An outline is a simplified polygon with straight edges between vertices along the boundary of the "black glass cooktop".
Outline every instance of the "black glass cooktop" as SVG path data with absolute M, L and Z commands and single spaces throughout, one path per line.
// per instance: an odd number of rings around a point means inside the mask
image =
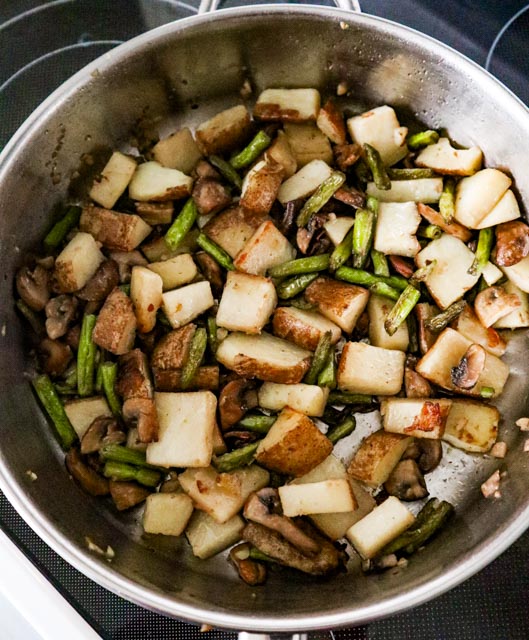
M 197 0 L 0 0 L 0 149 L 32 110 L 59 84 L 90 61 L 131 37 L 162 24 L 196 14 Z M 529 636 L 527 604 L 529 593 L 529 532 L 486 569 L 454 590 L 419 608 L 363 627 L 310 634 L 310 640 L 391 640 L 409 637 L 415 640 L 526 640 Z M 497 76 L 529 105 L 529 3 L 518 0 L 360 0 L 364 12 L 395 20 L 438 38 L 469 56 Z M 71 567 L 46 546 L 24 523 L 0 492 L 0 526 L 95 629 L 102 637 L 109 640 L 164 639 L 234 639 L 236 634 L 215 630 L 200 634 L 198 627 L 159 615 L 136 606 L 103 589 Z M 249 4 L 238 0 L 226 0 L 221 7 Z M 330 0 L 319 3 L 333 5 Z

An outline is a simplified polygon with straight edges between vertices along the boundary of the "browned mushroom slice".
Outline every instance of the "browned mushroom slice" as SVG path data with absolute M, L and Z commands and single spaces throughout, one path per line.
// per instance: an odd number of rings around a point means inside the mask
M 421 499 L 428 495 L 428 493 L 422 472 L 416 462 L 412 459 L 401 460 L 393 470 L 386 482 L 384 483 L 384 487 L 388 494 L 405 501 L 411 501 Z
M 125 421 L 136 426 L 138 430 L 138 438 L 140 442 L 145 443 L 156 442 L 158 439 L 159 423 L 155 404 L 153 399 L 145 398 L 129 398 L 123 405 L 122 412 Z
M 224 284 L 224 272 L 220 266 L 210 255 L 205 252 L 199 252 L 194 255 L 194 257 L 204 277 L 209 281 L 216 296 L 220 297 Z
M 347 205 L 356 208 L 360 208 L 364 206 L 366 199 L 364 194 L 358 190 L 353 187 L 349 186 L 344 186 L 334 192 L 333 197 L 334 199 Z
M 220 180 L 221 176 L 211 164 L 205 160 L 200 160 L 193 172 L 197 178 L 208 178 L 216 180 Z
M 165 479 L 161 485 L 159 491 L 161 493 L 175 493 L 183 491 L 182 487 L 178 479 L 178 471 L 170 471 Z
M 503 287 L 493 286 L 485 289 L 477 294 L 474 304 L 475 312 L 479 320 L 484 327 L 490 327 L 497 321 L 521 306 L 520 298 L 515 294 L 509 294 Z
M 349 167 L 353 165 L 358 161 L 362 154 L 362 147 L 358 144 L 354 143 L 352 144 L 339 144 L 335 145 L 333 150 L 336 163 L 341 171 L 346 171 Z
M 147 356 L 139 349 L 135 349 L 120 357 L 120 365 L 118 377 L 116 385 L 116 391 L 126 400 L 133 398 L 153 398 L 153 389 L 148 365 Z
M 457 366 L 451 368 L 451 380 L 455 387 L 466 390 L 472 389 L 476 384 L 485 366 L 486 352 L 482 346 L 477 344 L 471 344 Z
M 529 226 L 521 221 L 512 221 L 499 224 L 496 228 L 496 238 L 495 261 L 498 266 L 512 266 L 516 264 L 529 254 Z
M 119 283 L 120 281 L 118 264 L 113 260 L 105 260 L 98 268 L 96 272 L 88 282 L 76 295 L 80 299 L 88 301 L 99 301 L 104 300 Z
M 254 386 L 253 382 L 241 378 L 232 381 L 225 385 L 220 393 L 219 400 L 219 409 L 221 425 L 222 430 L 225 431 L 238 422 L 243 417 L 250 407 L 248 404 L 248 393 Z
M 331 247 L 331 242 L 323 228 L 324 224 L 330 220 L 331 214 L 322 212 L 312 215 L 306 227 L 298 229 L 296 237 L 296 242 L 299 249 L 304 255 L 315 255 L 323 252 Z
M 82 487 L 85 491 L 94 496 L 99 496 L 109 494 L 109 485 L 108 480 L 100 475 L 83 461 L 78 448 L 71 448 L 67 454 L 65 460 L 68 471 Z
M 87 454 L 94 453 L 100 450 L 101 447 L 107 444 L 119 444 L 126 441 L 126 436 L 119 426 L 115 419 L 105 416 L 100 416 L 95 419 L 88 428 L 81 441 L 81 454 Z
M 49 278 L 49 273 L 42 265 L 38 265 L 32 270 L 28 267 L 23 267 L 17 272 L 16 279 L 16 288 L 19 295 L 26 304 L 32 309 L 36 311 L 41 311 L 46 305 L 50 297 Z
M 132 266 L 145 266 L 149 263 L 142 254 L 137 250 L 127 252 L 119 251 L 114 251 L 110 252 L 110 258 L 117 263 L 118 267 L 120 283 L 125 284 L 129 283 L 131 279 Z
M 395 271 L 400 275 L 406 278 L 410 278 L 414 271 L 415 270 L 413 266 L 410 262 L 399 256 L 393 255 L 389 255 L 388 260 Z
M 38 351 L 42 361 L 42 366 L 45 372 L 53 376 L 57 376 L 63 373 L 66 369 L 72 357 L 72 352 L 69 346 L 57 340 L 52 340 L 48 338 L 44 338 L 40 343 L 38 347 Z
M 432 396 L 432 388 L 428 381 L 419 374 L 412 368 L 406 365 L 405 369 L 404 378 L 406 397 L 411 398 L 427 398 Z
M 426 327 L 426 322 L 439 313 L 439 309 L 433 305 L 426 303 L 418 303 L 415 308 L 415 314 L 417 321 L 417 331 L 420 350 L 423 355 L 431 348 L 437 339 L 437 335 Z
M 81 329 L 81 324 L 76 324 L 68 330 L 65 335 L 64 340 L 68 346 L 70 346 L 73 350 L 77 351 L 79 344 Z
M 422 472 L 426 474 L 434 470 L 440 462 L 442 457 L 442 444 L 440 440 L 433 439 L 419 438 L 419 455 L 417 461 L 419 467 Z
M 65 335 L 70 324 L 75 318 L 78 305 L 78 301 L 75 297 L 63 294 L 49 300 L 45 307 L 45 311 L 47 319 L 45 324 L 47 333 L 50 339 L 54 340 Z
M 226 187 L 216 180 L 211 178 L 199 178 L 194 186 L 192 196 L 197 206 L 198 211 L 200 215 L 205 215 L 217 213 L 226 207 L 231 203 L 231 196 Z
M 131 508 L 141 503 L 152 493 L 147 489 L 133 482 L 113 481 L 109 481 L 109 488 L 112 499 L 117 509 L 121 511 Z
M 251 586 L 255 586 L 263 584 L 266 580 L 267 574 L 266 566 L 262 563 L 256 561 L 249 558 L 250 546 L 246 543 L 242 543 L 232 548 L 229 554 L 229 558 L 237 570 L 241 579 L 247 584 Z

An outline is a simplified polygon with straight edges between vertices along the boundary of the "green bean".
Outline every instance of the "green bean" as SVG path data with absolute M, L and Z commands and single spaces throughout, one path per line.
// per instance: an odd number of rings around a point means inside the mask
M 203 233 L 201 232 L 197 238 L 197 244 L 213 258 L 223 267 L 228 270 L 234 270 L 234 267 L 232 259 L 228 253 Z
M 208 317 L 206 322 L 207 328 L 207 337 L 210 350 L 214 354 L 216 353 L 218 346 L 217 328 L 216 317 Z
M 401 294 L 400 291 L 390 286 L 383 282 L 376 282 L 369 287 L 370 292 L 376 295 L 382 296 L 390 299 L 394 301 L 398 300 Z
M 487 399 L 494 397 L 495 393 L 495 389 L 492 387 L 485 386 L 480 389 L 480 397 Z
M 384 253 L 381 252 L 374 249 L 372 249 L 370 253 L 371 259 L 373 264 L 373 268 L 375 275 L 389 277 L 390 275 L 389 267 L 387 259 Z
M 181 380 L 181 386 L 183 390 L 187 389 L 191 384 L 197 372 L 203 358 L 207 345 L 207 333 L 205 328 L 197 328 L 194 333 L 191 343 L 187 359 L 182 369 Z
M 240 191 L 242 188 L 242 180 L 234 168 L 231 164 L 220 157 L 215 155 L 212 155 L 208 157 L 211 164 L 218 169 L 222 176 L 230 183 L 234 186 Z
M 372 396 L 360 394 L 353 394 L 345 392 L 335 391 L 331 391 L 328 398 L 328 403 L 333 404 L 372 404 Z
M 453 320 L 457 318 L 466 306 L 465 300 L 458 300 L 442 312 L 425 321 L 425 328 L 433 332 L 438 333 L 444 330 Z
M 273 563 L 277 564 L 278 560 L 275 559 L 261 551 L 257 548 L 252 546 L 250 549 L 248 558 L 256 562 Z
M 83 317 L 77 356 L 77 385 L 79 395 L 83 397 L 92 395 L 94 388 L 94 372 L 97 347 L 92 339 L 92 333 L 96 323 L 96 316 L 90 314 Z
M 293 298 L 288 301 L 288 305 L 292 306 L 299 309 L 306 310 L 312 310 L 317 309 L 315 305 L 307 301 L 302 297 L 297 298 Z
M 168 247 L 173 251 L 177 249 L 193 226 L 198 216 L 198 210 L 193 198 L 189 198 L 178 215 L 172 223 L 165 235 L 165 241 Z
M 442 193 L 439 202 L 439 211 L 446 223 L 451 223 L 455 214 L 455 182 L 453 178 L 445 178 Z
M 134 466 L 160 470 L 156 467 L 147 463 L 146 460 L 146 455 L 143 451 L 116 444 L 108 444 L 101 447 L 99 452 L 101 457 L 106 460 L 134 465 Z
M 53 226 L 44 239 L 44 246 L 47 251 L 51 251 L 60 246 L 66 236 L 72 229 L 78 225 L 82 211 L 82 207 L 71 205 L 67 209 L 63 217 Z
M 321 209 L 330 199 L 337 190 L 342 186 L 345 181 L 345 174 L 334 170 L 329 177 L 321 184 L 305 203 L 296 220 L 298 227 L 304 227 L 308 222 L 311 216 Z
M 130 296 L 131 286 L 130 284 L 120 284 L 119 287 L 120 290 L 127 295 Z
M 278 416 L 269 416 L 257 414 L 246 414 L 238 423 L 238 425 L 246 430 L 259 433 L 267 434 L 271 427 L 275 422 Z
M 335 389 L 337 384 L 336 379 L 336 366 L 334 349 L 331 349 L 328 356 L 327 360 L 324 366 L 321 370 L 318 377 L 318 385 L 323 387 L 327 387 L 332 390 Z
M 214 465 L 219 473 L 224 473 L 229 472 L 242 466 L 246 466 L 252 463 L 255 457 L 256 451 L 261 441 L 260 440 L 215 458 Z
M 356 422 L 355 417 L 352 415 L 338 425 L 330 429 L 329 430 L 326 435 L 329 440 L 334 444 L 335 444 L 341 439 L 348 436 L 355 430 L 356 426 Z
M 45 332 L 45 328 L 43 323 L 40 318 L 37 312 L 32 309 L 21 299 L 17 299 L 15 304 L 17 309 L 26 320 L 29 324 L 37 336 L 43 336 Z
M 363 147 L 367 164 L 372 173 L 373 179 L 377 188 L 383 190 L 389 190 L 391 187 L 391 182 L 379 152 L 372 146 L 366 143 L 363 146 Z
M 369 287 L 378 282 L 382 282 L 402 292 L 408 285 L 408 281 L 404 278 L 400 276 L 389 276 L 391 277 L 378 276 L 363 270 L 342 266 L 335 272 L 335 276 L 339 279 L 357 285 Z
M 77 435 L 65 411 L 62 403 L 50 379 L 45 373 L 32 380 L 32 384 L 39 399 L 54 426 L 63 449 L 68 450 L 77 439 Z
M 315 352 L 313 356 L 310 368 L 305 377 L 304 382 L 311 385 L 316 384 L 319 374 L 327 362 L 327 360 L 332 349 L 331 339 L 332 341 L 332 333 L 329 331 L 323 334 L 320 338 Z
M 387 170 L 390 180 L 402 180 L 419 179 L 434 178 L 437 174 L 432 169 L 426 168 L 388 168 Z
M 431 145 L 436 143 L 439 139 L 439 135 L 436 131 L 432 130 L 427 130 L 409 136 L 407 140 L 407 144 L 409 149 L 413 150 L 417 150 L 423 147 Z
M 419 288 L 419 283 L 424 282 L 431 274 L 437 263 L 436 259 L 432 261 L 420 268 L 415 271 L 411 276 L 408 281 L 409 285 Z
M 288 261 L 274 267 L 269 270 L 269 275 L 274 278 L 281 277 L 325 271 L 329 268 L 330 260 L 330 254 L 321 254 L 319 255 Z
M 354 171 L 357 178 L 359 182 L 364 183 L 370 182 L 372 177 L 371 173 L 367 164 L 363 158 L 360 158 L 354 165 Z
M 391 310 L 386 317 L 384 324 L 385 331 L 391 336 L 394 335 L 399 327 L 406 319 L 420 299 L 421 293 L 416 287 L 410 284 L 401 294 L 399 298 Z
M 314 273 L 302 274 L 291 278 L 280 283 L 277 287 L 277 293 L 279 298 L 284 300 L 293 298 L 301 293 L 319 276 L 318 272 Z
M 376 223 L 376 215 L 371 209 L 358 209 L 356 213 L 353 229 L 353 238 L 352 242 L 353 256 L 353 266 L 358 269 L 362 269 L 366 262 L 373 243 Z
M 351 256 L 353 248 L 353 237 L 354 229 L 351 228 L 340 243 L 334 249 L 330 257 L 329 267 L 331 271 L 334 271 L 344 264 Z
M 118 366 L 117 363 L 111 361 L 102 363 L 99 369 L 101 371 L 102 385 L 108 404 L 114 416 L 119 417 L 121 416 L 121 405 L 115 390 L 115 385 L 117 377 Z
M 480 275 L 489 260 L 494 238 L 494 231 L 492 227 L 479 230 L 478 241 L 475 254 L 475 258 L 471 266 L 468 270 L 468 274 L 475 276 Z
M 152 469 L 134 466 L 123 462 L 119 462 L 111 460 L 106 461 L 103 472 L 106 477 L 116 481 L 135 481 L 145 486 L 151 487 L 155 487 L 161 482 L 161 473 Z
M 417 236 L 428 239 L 437 239 L 441 237 L 443 230 L 438 225 L 432 224 L 428 224 L 430 225 L 418 227 Z
M 366 199 L 366 208 L 370 211 L 374 213 L 376 215 L 378 215 L 379 207 L 379 201 L 375 196 L 369 195 L 368 195 Z
M 261 130 L 255 136 L 249 144 L 240 152 L 231 158 L 230 161 L 231 166 L 238 170 L 242 169 L 251 164 L 260 154 L 263 151 L 271 144 L 271 138 L 267 135 L 265 131 Z

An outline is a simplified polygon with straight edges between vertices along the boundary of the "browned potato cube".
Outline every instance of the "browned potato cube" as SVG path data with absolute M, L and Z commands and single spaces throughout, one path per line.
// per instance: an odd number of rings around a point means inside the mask
M 199 126 L 196 131 L 196 140 L 204 155 L 220 154 L 231 151 L 244 144 L 247 140 L 251 133 L 251 123 L 249 114 L 244 106 L 240 105 L 221 112 Z
M 295 122 L 302 122 L 316 119 L 320 105 L 320 96 L 318 91 L 312 88 L 286 89 L 280 89 L 270 88 L 264 90 L 259 96 L 256 104 L 254 108 L 254 117 L 261 120 L 272 121 Z
M 151 358 L 151 366 L 161 370 L 182 368 L 188 356 L 190 346 L 196 327 L 194 324 L 188 324 L 180 328 L 171 331 L 162 337 L 156 345 Z
M 453 322 L 451 326 L 461 334 L 474 343 L 480 344 L 485 350 L 494 355 L 500 357 L 505 353 L 506 347 L 506 342 L 493 327 L 485 328 L 479 320 L 471 307 L 468 304 Z
M 344 347 L 340 358 L 337 377 L 338 387 L 342 390 L 352 393 L 386 395 L 393 395 L 399 392 L 402 386 L 404 374 L 405 353 L 401 351 L 385 349 L 360 342 L 348 342 Z
M 294 248 L 287 239 L 276 227 L 272 221 L 268 220 L 261 225 L 255 232 L 237 256 L 234 262 L 235 267 L 239 270 L 248 273 L 256 275 L 265 275 L 268 269 L 286 262 L 295 258 L 296 252 Z
M 337 107 L 333 100 L 329 99 L 324 106 L 320 109 L 317 120 L 317 126 L 334 144 L 343 145 L 346 143 L 346 129 L 343 115 Z
M 153 368 L 154 387 L 158 391 L 172 392 L 184 390 L 181 383 L 182 373 L 182 369 L 163 369 Z M 203 366 L 198 369 L 187 390 L 191 391 L 200 390 L 209 390 L 214 391 L 219 388 L 219 366 Z
M 330 165 L 333 163 L 333 154 L 330 142 L 326 135 L 325 136 L 315 124 L 308 123 L 306 124 L 286 124 L 284 128 L 289 144 L 297 163 L 298 168 L 305 166 L 310 162 L 316 159 L 321 160 Z
M 221 212 L 215 216 L 204 226 L 203 231 L 206 235 L 220 246 L 233 258 L 235 258 L 262 223 L 267 219 L 267 215 L 244 209 L 240 206 L 235 206 Z
M 99 207 L 89 206 L 84 208 L 80 221 L 80 227 L 81 231 L 87 232 L 109 249 L 128 252 L 136 248 L 150 233 L 152 229 L 142 218 L 134 214 L 121 213 Z
M 359 286 L 336 281 L 330 278 L 320 277 L 308 286 L 305 292 L 306 300 L 317 306 L 320 312 L 346 332 L 350 333 L 354 328 L 358 319 L 366 307 L 369 297 L 369 291 Z
M 330 330 L 332 337 L 332 343 L 334 344 L 341 338 L 341 330 L 338 326 L 317 312 L 298 309 L 294 307 L 281 307 L 276 309 L 273 319 L 273 326 L 274 334 L 280 337 L 290 341 L 299 346 L 313 351 L 315 350 L 321 337 Z
M 116 355 L 121 355 L 131 350 L 133 346 L 136 332 L 136 318 L 131 300 L 120 288 L 115 288 L 107 298 L 99 313 L 92 335 L 93 342 L 100 347 Z
M 240 205 L 244 208 L 257 214 L 266 215 L 268 214 L 276 198 L 284 176 L 284 171 L 282 166 L 271 158 L 258 162 L 247 174 L 243 182 Z
M 405 398 L 389 398 L 382 401 L 380 410 L 383 418 L 384 431 L 421 438 L 440 439 L 443 435 L 445 429 L 447 417 L 452 405 L 452 401 L 446 398 L 442 399 L 424 398 L 419 399 Z
M 297 162 L 291 148 L 286 135 L 283 131 L 278 131 L 276 138 L 266 152 L 266 157 L 271 158 L 272 159 L 283 167 L 285 177 L 288 178 L 292 176 L 297 170 Z
M 352 477 L 365 483 L 375 488 L 383 484 L 388 478 L 394 468 L 401 458 L 412 438 L 379 430 L 365 438 L 349 465 L 348 472 Z
M 202 155 L 188 127 L 186 127 L 175 132 L 169 136 L 161 140 L 153 147 L 152 151 L 153 159 L 165 167 L 178 170 L 188 175 L 196 166 Z

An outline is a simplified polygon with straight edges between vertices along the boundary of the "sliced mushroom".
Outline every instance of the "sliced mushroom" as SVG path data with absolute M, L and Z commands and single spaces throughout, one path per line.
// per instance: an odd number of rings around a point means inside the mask
M 40 311 L 44 309 L 50 297 L 50 286 L 49 273 L 42 265 L 38 265 L 32 270 L 27 266 L 23 267 L 17 272 L 16 279 L 16 288 L 19 295 L 26 304 L 32 309 L 36 311 Z
M 246 543 L 242 543 L 232 548 L 229 554 L 229 558 L 237 570 L 241 579 L 247 584 L 251 586 L 255 586 L 263 584 L 266 580 L 267 574 L 266 565 L 249 558 L 250 546 Z
M 248 404 L 248 392 L 254 388 L 254 382 L 240 378 L 227 383 L 220 392 L 219 401 L 219 408 L 221 427 L 222 431 L 226 431 L 243 417 L 250 407 Z
M 243 514 L 246 519 L 262 525 L 277 532 L 297 549 L 301 553 L 308 556 L 313 555 L 319 552 L 320 548 L 318 543 L 298 528 L 291 519 L 281 515 L 281 506 L 279 496 L 277 489 L 271 488 L 265 488 L 251 495 L 245 504 Z
M 65 460 L 68 471 L 83 488 L 85 491 L 94 496 L 108 495 L 109 491 L 109 484 L 108 480 L 100 475 L 92 468 L 84 462 L 77 448 L 71 448 L 67 454 Z
M 400 275 L 406 278 L 410 278 L 414 271 L 414 267 L 410 262 L 399 256 L 393 255 L 389 255 L 388 260 L 395 271 Z
M 109 481 L 109 488 L 112 499 L 117 509 L 121 511 L 128 509 L 139 504 L 145 500 L 151 493 L 148 489 L 133 482 L 113 481 Z
M 451 368 L 451 380 L 455 387 L 466 390 L 472 389 L 476 384 L 485 366 L 486 352 L 482 346 L 477 344 L 471 344 L 457 366 Z
M 501 318 L 507 315 L 522 305 L 519 297 L 515 294 L 509 294 L 502 287 L 494 286 L 485 289 L 477 294 L 474 304 L 475 312 L 483 326 L 488 328 Z
M 130 283 L 132 268 L 134 266 L 145 266 L 149 263 L 137 249 L 129 252 L 115 251 L 110 252 L 110 258 L 117 263 L 118 267 L 120 283 L 125 284 Z
M 211 284 L 214 294 L 219 298 L 224 286 L 224 272 L 220 266 L 210 255 L 205 252 L 197 252 L 194 257 L 198 264 L 203 275 Z
M 311 216 L 306 228 L 302 228 L 298 229 L 296 237 L 297 246 L 302 253 L 306 255 L 313 255 L 319 251 L 319 245 L 326 240 L 327 248 L 330 246 L 330 241 L 322 226 L 329 220 L 331 214 L 319 212 Z
M 427 328 L 426 323 L 439 312 L 438 308 L 428 303 L 418 303 L 415 308 L 415 314 L 417 322 L 417 333 L 420 350 L 423 355 L 433 346 L 437 338 L 437 334 Z
M 83 436 L 81 443 L 81 454 L 87 454 L 94 453 L 100 450 L 102 446 L 109 444 L 120 444 L 126 441 L 126 435 L 121 429 L 116 419 L 105 416 L 100 416 L 93 421 Z
M 296 217 L 302 206 L 303 201 L 298 199 L 286 203 L 282 216 L 277 225 L 283 235 L 288 236 L 294 230 Z
M 418 458 L 417 463 L 421 471 L 425 474 L 434 470 L 440 462 L 442 457 L 442 445 L 441 440 L 421 438 L 419 444 L 420 454 Z
M 53 376 L 59 376 L 65 371 L 72 357 L 72 352 L 69 346 L 57 340 L 52 340 L 49 338 L 44 338 L 40 343 L 38 347 L 38 351 L 41 358 L 42 367 L 45 372 Z
M 68 330 L 65 335 L 64 339 L 67 345 L 71 347 L 73 350 L 77 351 L 79 344 L 81 329 L 81 324 L 76 324 Z
M 153 399 L 147 398 L 129 398 L 123 405 L 122 411 L 124 420 L 128 423 L 137 427 L 138 431 L 138 438 L 140 442 L 145 443 L 156 442 L 158 439 L 159 423 L 155 404 Z
M 432 388 L 428 381 L 415 371 L 412 367 L 406 366 L 404 377 L 406 397 L 411 398 L 427 398 L 432 396 Z
M 197 178 L 208 178 L 216 180 L 220 180 L 221 178 L 220 174 L 218 173 L 210 163 L 205 160 L 200 160 L 193 172 Z
M 49 300 L 45 307 L 45 311 L 47 319 L 45 324 L 47 333 L 50 339 L 54 340 L 63 336 L 67 333 L 69 326 L 76 317 L 78 302 L 76 298 L 69 295 L 63 294 Z
M 120 357 L 119 365 L 120 364 L 118 377 L 116 385 L 116 391 L 126 401 L 132 398 L 153 398 L 153 387 L 150 376 L 150 371 L 147 356 L 139 349 L 135 349 Z
M 159 489 L 160 493 L 177 493 L 183 491 L 182 487 L 178 479 L 178 473 L 175 471 L 170 471 L 165 479 L 161 485 Z
M 230 194 L 226 187 L 217 180 L 210 178 L 199 178 L 194 185 L 192 196 L 196 203 L 199 214 L 204 215 L 214 214 L 225 208 L 230 204 L 232 199 Z
M 512 266 L 518 263 L 529 254 L 529 226 L 521 221 L 512 221 L 499 224 L 496 228 L 496 237 L 495 260 L 496 264 L 500 266 Z
M 335 145 L 333 150 L 336 163 L 340 169 L 340 170 L 345 172 L 348 168 L 356 163 L 362 155 L 362 147 L 358 144 L 354 143 L 352 144 L 341 144 Z
M 365 194 L 351 186 L 343 186 L 333 194 L 333 199 L 343 203 L 354 208 L 360 208 L 364 206 L 366 199 Z
M 104 300 L 116 286 L 118 286 L 120 280 L 118 264 L 113 260 L 105 260 L 98 268 L 94 275 L 80 291 L 75 295 L 82 300 L 96 302 Z
M 411 501 L 421 499 L 428 495 L 428 492 L 424 478 L 419 467 L 415 461 L 411 459 L 401 460 L 393 470 L 388 479 L 383 485 L 388 494 L 405 501 Z

